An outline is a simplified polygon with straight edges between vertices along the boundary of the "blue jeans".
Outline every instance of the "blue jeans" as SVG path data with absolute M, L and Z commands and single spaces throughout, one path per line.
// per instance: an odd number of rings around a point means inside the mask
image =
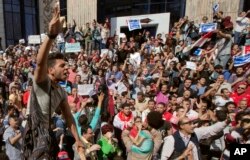
M 236 32 L 235 30 L 234 35 L 234 43 L 239 44 L 241 40 L 241 32 Z
M 63 42 L 64 43 L 59 43 L 58 42 L 57 47 L 60 53 L 64 53 L 65 51 L 65 43 Z
M 228 54 L 226 55 L 221 55 L 217 56 L 214 63 L 216 64 L 214 65 L 221 65 L 223 68 L 224 70 L 226 67 L 227 63 L 231 56 L 232 55 Z

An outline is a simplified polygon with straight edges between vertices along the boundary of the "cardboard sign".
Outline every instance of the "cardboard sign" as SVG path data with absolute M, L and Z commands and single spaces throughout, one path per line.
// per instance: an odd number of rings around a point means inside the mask
M 39 35 L 32 35 L 28 36 L 28 43 L 31 44 L 40 44 L 41 42 L 41 36 Z
M 186 68 L 193 70 L 196 70 L 197 66 L 196 67 L 196 63 L 188 61 L 186 63 Z
M 89 95 L 93 92 L 94 88 L 94 85 L 92 84 L 85 84 L 81 85 L 78 85 L 78 95 L 85 95 L 83 96 Z
M 64 52 L 68 53 L 72 53 L 79 52 L 81 51 L 81 47 L 79 42 L 75 43 L 66 43 L 65 45 L 66 51 Z
M 199 30 L 200 33 L 207 33 L 213 31 L 217 29 L 217 23 L 204 23 L 206 24 L 201 24 Z
M 132 31 L 137 29 L 141 29 L 141 23 L 139 19 L 131 19 L 133 20 L 128 20 L 128 25 L 129 31 Z

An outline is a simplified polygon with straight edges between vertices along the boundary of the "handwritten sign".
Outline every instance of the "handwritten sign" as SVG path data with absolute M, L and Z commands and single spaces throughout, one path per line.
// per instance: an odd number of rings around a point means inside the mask
M 84 96 L 89 95 L 93 92 L 94 88 L 94 85 L 92 84 L 84 84 L 82 85 L 78 85 L 78 95 L 86 95 Z
M 197 66 L 196 67 L 196 63 L 188 61 L 186 63 L 186 68 L 193 70 L 196 70 Z
M 66 43 L 65 45 L 66 51 L 64 52 L 69 53 L 80 52 L 81 51 L 81 47 L 79 42 L 75 43 Z
M 128 20 L 128 25 L 129 31 L 132 31 L 137 29 L 141 29 L 141 23 L 139 19 L 131 19 L 133 20 Z

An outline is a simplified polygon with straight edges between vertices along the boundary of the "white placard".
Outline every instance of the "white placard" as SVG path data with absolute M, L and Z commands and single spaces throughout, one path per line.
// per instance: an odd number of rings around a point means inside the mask
M 39 36 L 41 36 L 41 42 L 45 42 L 44 41 L 46 37 L 46 35 L 47 34 L 43 33 Z
M 188 61 L 186 63 L 186 68 L 193 70 L 196 70 L 197 66 L 196 67 L 196 63 Z
M 75 43 L 66 43 L 65 47 L 66 49 L 66 51 L 64 52 L 69 53 L 80 52 L 81 51 L 81 47 L 79 42 Z
M 135 53 L 130 55 L 130 59 L 129 60 L 132 65 L 136 67 L 139 67 L 141 62 L 141 56 L 139 52 L 137 52 Z
M 94 88 L 94 85 L 92 84 L 84 84 L 82 85 L 78 85 L 78 95 L 86 95 L 84 96 L 89 95 L 93 92 Z
M 28 43 L 31 44 L 40 44 L 41 42 L 41 36 L 39 35 L 32 35 L 28 36 Z

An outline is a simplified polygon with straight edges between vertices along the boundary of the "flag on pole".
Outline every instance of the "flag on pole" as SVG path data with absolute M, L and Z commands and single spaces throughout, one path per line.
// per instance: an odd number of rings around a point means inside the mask
M 243 51 L 242 55 L 234 57 L 234 65 L 235 67 L 244 65 L 248 63 L 250 63 L 250 44 L 249 46 L 245 46 L 243 47 Z
M 201 47 L 212 37 L 213 33 L 213 31 L 209 32 L 196 41 L 194 44 L 188 46 L 183 49 L 183 53 L 184 53 L 188 52 L 195 47 Z

